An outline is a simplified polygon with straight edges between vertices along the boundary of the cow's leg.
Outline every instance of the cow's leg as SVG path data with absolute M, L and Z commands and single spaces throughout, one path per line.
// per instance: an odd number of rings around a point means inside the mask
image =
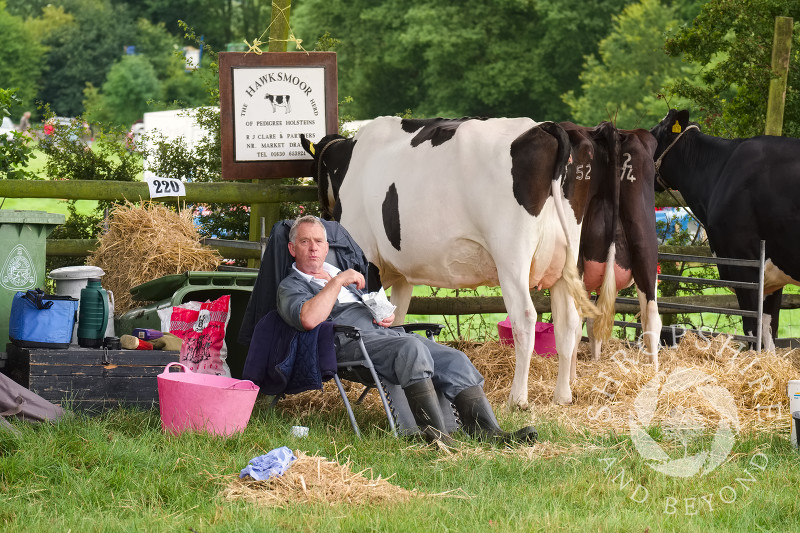
M 646 294 L 640 290 L 637 285 L 637 293 L 640 305 L 640 309 L 642 325 L 642 332 L 645 354 L 649 357 L 649 361 L 654 365 L 656 373 L 659 369 L 658 354 L 662 323 L 658 310 L 655 293 L 652 300 L 648 300 Z
M 764 300 L 763 311 L 762 336 L 762 349 L 775 353 L 775 346 L 774 339 L 778 337 L 779 317 L 782 295 L 782 288 L 766 296 Z
M 582 322 L 580 319 L 578 325 L 575 332 L 575 340 L 571 358 L 570 377 L 570 383 L 574 382 L 577 376 L 577 355 L 578 349 L 582 334 Z
M 559 366 L 556 387 L 554 393 L 554 403 L 562 405 L 572 404 L 572 393 L 570 385 L 570 378 L 573 362 L 573 357 L 577 331 L 581 325 L 580 317 L 563 279 L 561 279 L 550 288 L 551 300 L 551 309 L 553 317 L 554 329 L 556 340 L 556 347 L 559 359 Z
M 762 350 L 771 351 L 775 351 L 774 342 L 774 337 L 777 333 L 777 327 L 778 317 L 772 315 L 778 315 L 780 303 L 781 294 L 777 294 L 777 297 L 774 293 L 764 298 L 762 332 Z M 757 311 L 758 307 L 758 298 L 757 291 L 749 289 L 735 289 L 736 296 L 741 310 Z M 757 319 L 753 317 L 742 317 L 743 329 L 743 334 L 755 336 L 757 332 Z M 734 279 L 723 273 L 722 265 L 719 265 L 720 277 L 724 279 Z M 775 329 L 771 331 L 773 325 L 775 323 Z M 755 343 L 751 346 L 755 350 Z
M 528 379 L 531 359 L 535 342 L 535 329 L 537 314 L 532 302 L 528 285 L 527 273 L 523 273 L 523 278 L 499 266 L 498 273 L 504 302 L 511 322 L 515 348 L 516 364 L 507 406 L 511 409 L 517 408 L 525 410 L 529 408 L 528 397 Z
M 594 323 L 594 319 L 590 318 L 586 318 L 586 327 L 589 346 L 591 355 L 593 360 L 598 361 L 600 360 L 601 351 L 602 347 L 602 342 L 594 336 L 593 331 Z
M 740 267 L 725 265 L 718 265 L 719 274 L 721 279 L 733 281 L 742 281 L 754 283 L 758 281 L 758 275 L 754 268 L 746 267 Z M 758 311 L 758 290 L 734 288 L 740 310 Z M 775 306 L 775 301 L 770 294 L 764 299 L 763 314 L 764 323 L 762 327 L 762 349 L 769 350 L 768 345 L 774 350 L 774 343 L 770 335 L 763 335 L 766 326 L 772 323 L 772 311 Z M 743 331 L 745 335 L 756 336 L 758 327 L 757 319 L 753 317 L 742 317 Z M 729 257 L 747 257 L 744 253 L 735 250 L 725 254 Z M 780 302 L 780 293 L 776 299 Z M 755 350 L 755 343 L 751 346 Z
M 414 286 L 406 281 L 404 277 L 392 284 L 390 299 L 391 303 L 396 306 L 395 313 L 395 318 L 394 325 L 399 325 L 404 323 L 409 306 Z

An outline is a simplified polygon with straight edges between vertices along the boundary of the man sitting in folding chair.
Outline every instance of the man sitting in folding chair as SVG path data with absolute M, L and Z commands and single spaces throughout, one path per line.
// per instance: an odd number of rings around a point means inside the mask
M 502 431 L 483 390 L 483 378 L 464 353 L 415 334 L 389 329 L 394 319 L 394 314 L 376 324 L 370 311 L 360 298 L 360 291 L 365 285 L 363 274 L 351 269 L 341 271 L 324 261 L 329 249 L 324 225 L 314 216 L 304 216 L 295 221 L 289 233 L 289 252 L 296 259 L 292 270 L 279 286 L 277 296 L 278 313 L 284 321 L 300 331 L 308 331 L 327 320 L 359 328 L 363 342 L 378 374 L 385 379 L 402 387 L 414 418 L 423 434 L 429 440 L 453 446 L 454 442 L 448 433 L 436 391 L 438 390 L 456 406 L 464 431 L 475 438 L 505 442 L 535 442 L 537 431 L 530 425 L 512 433 Z M 360 358 L 360 349 L 356 341 L 337 335 L 337 358 L 342 361 Z

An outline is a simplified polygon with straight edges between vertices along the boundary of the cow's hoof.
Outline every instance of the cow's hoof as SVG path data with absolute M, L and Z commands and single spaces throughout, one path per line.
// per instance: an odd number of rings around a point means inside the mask
M 510 400 L 507 404 L 507 409 L 510 413 L 518 410 L 527 411 L 530 407 L 528 401 L 514 401 Z
M 569 395 L 554 395 L 554 399 L 553 400 L 556 405 L 571 405 L 573 402 L 571 394 Z

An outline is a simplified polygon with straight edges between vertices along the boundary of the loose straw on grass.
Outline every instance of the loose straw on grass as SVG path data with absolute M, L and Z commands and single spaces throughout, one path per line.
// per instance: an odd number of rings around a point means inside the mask
M 344 466 L 320 456 L 310 456 L 295 450 L 296 461 L 292 462 L 284 474 L 264 481 L 256 481 L 249 477 L 234 479 L 223 492 L 224 497 L 230 499 L 239 499 L 266 506 L 285 506 L 296 503 L 357 504 L 378 504 L 406 502 L 412 498 L 422 496 L 419 492 L 399 487 L 387 482 L 393 475 L 386 478 L 373 476 L 371 469 L 366 469 L 356 473 L 352 472 L 349 460 Z
M 658 405 L 651 423 L 658 425 L 682 413 L 692 414 L 712 430 L 720 418 L 735 413 L 740 431 L 781 431 L 789 427 L 787 386 L 790 379 L 800 379 L 800 350 L 778 349 L 776 353 L 747 351 L 738 351 L 736 343 L 722 335 L 709 339 L 688 333 L 676 348 L 662 348 L 659 353 L 660 371 L 657 377 L 653 366 L 639 350 L 623 341 L 612 339 L 604 344 L 601 360 L 595 361 L 588 356 L 588 346 L 583 342 L 579 348 L 576 381 L 572 384 L 574 403 L 569 406 L 557 406 L 551 403 L 558 369 L 558 358 L 533 355 L 529 375 L 529 397 L 532 419 L 553 419 L 576 432 L 604 433 L 608 431 L 626 433 L 630 432 L 631 415 L 636 413 L 634 402 L 649 382 L 656 378 Z M 461 347 L 485 378 L 484 390 L 496 411 L 501 412 L 506 404 L 514 371 L 515 359 L 514 348 L 491 341 L 478 345 L 465 345 Z M 327 383 L 322 391 L 312 391 L 283 399 L 279 405 L 297 417 L 321 409 L 341 409 L 337 388 Z M 682 373 L 698 375 L 704 380 L 705 388 L 687 387 L 683 390 L 668 391 L 664 386 L 668 377 L 682 377 Z M 382 410 L 377 394 L 372 391 L 363 402 L 371 409 Z M 345 382 L 352 398 L 356 398 L 362 389 L 360 385 Z M 729 393 L 733 405 L 726 405 L 724 397 L 714 397 L 709 390 L 725 397 Z

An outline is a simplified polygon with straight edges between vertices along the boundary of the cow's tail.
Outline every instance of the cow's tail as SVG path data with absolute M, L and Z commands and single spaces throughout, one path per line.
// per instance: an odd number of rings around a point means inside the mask
M 571 144 L 566 132 L 558 124 L 551 122 L 546 122 L 539 125 L 542 129 L 554 137 L 558 143 L 558 152 L 554 175 L 550 185 L 558 218 L 565 236 L 566 244 L 566 255 L 564 267 L 562 271 L 562 277 L 580 315 L 591 318 L 598 316 L 598 311 L 594 304 L 589 300 L 577 268 L 577 262 L 575 254 L 572 248 L 563 202 L 564 196 L 562 186 L 563 181 L 566 175 L 566 168 L 571 155 Z
M 615 312 L 615 302 L 617 294 L 617 287 L 615 273 L 616 245 L 616 239 L 620 198 L 620 171 L 619 167 L 620 155 L 620 139 L 618 130 L 610 122 L 606 122 L 600 127 L 608 149 L 608 167 L 611 173 L 612 184 L 611 189 L 612 213 L 610 229 L 607 235 L 609 245 L 604 275 L 602 284 L 598 291 L 597 306 L 600 315 L 595 319 L 592 333 L 596 340 L 605 341 L 611 337 Z

